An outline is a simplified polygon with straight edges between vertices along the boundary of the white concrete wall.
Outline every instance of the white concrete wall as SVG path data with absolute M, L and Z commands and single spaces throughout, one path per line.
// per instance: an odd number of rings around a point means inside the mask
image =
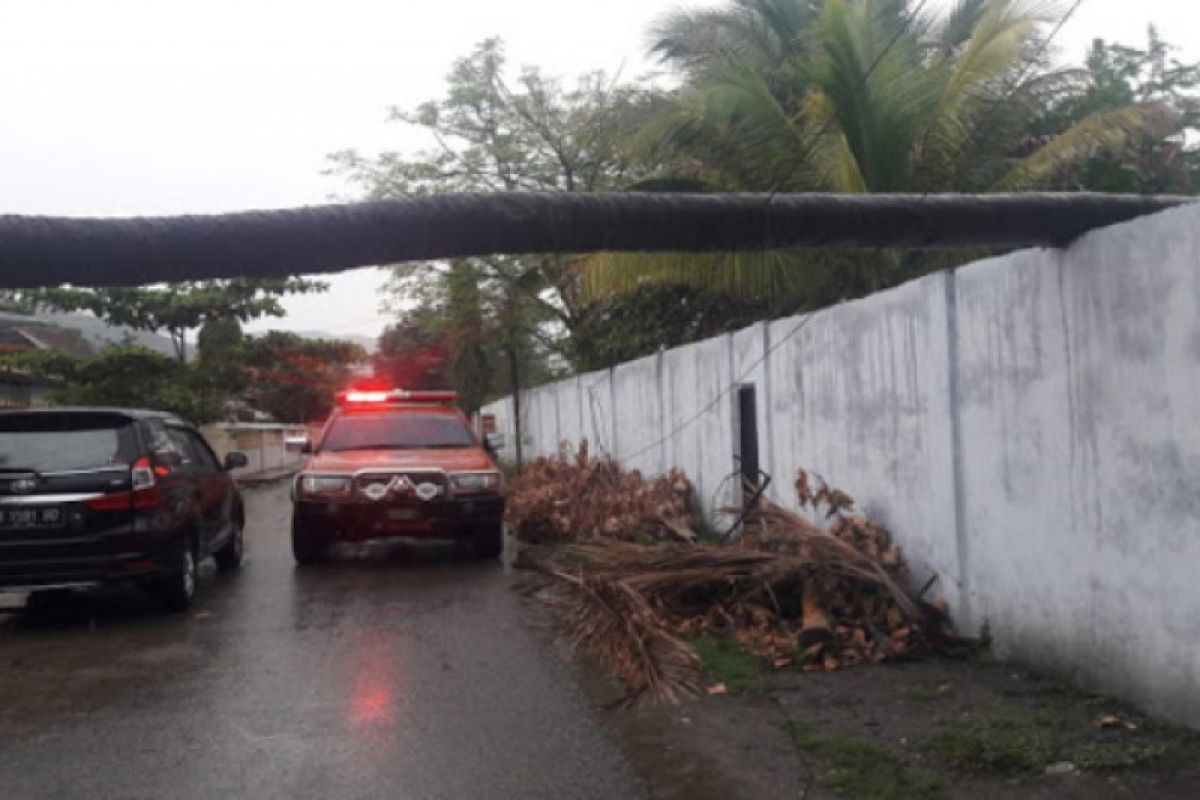
M 864 511 L 900 535 L 919 582 L 938 574 L 938 591 L 961 610 L 956 535 L 947 330 L 946 276 L 938 273 L 870 297 L 805 317 L 776 321 L 770 325 L 770 339 L 777 347 L 769 359 L 775 459 L 773 475 L 782 484 L 779 496 L 793 503 L 795 495 L 792 483 L 802 467 L 850 493 Z
M 580 441 L 586 438 L 594 454 L 611 455 L 614 447 L 613 390 L 613 370 L 603 370 L 579 375 L 579 387 L 582 410 L 582 434 Z
M 219 423 L 203 427 L 202 432 L 219 459 L 223 460 L 227 453 L 234 450 L 244 453 L 248 461 L 247 466 L 233 471 L 234 477 L 255 477 L 299 468 L 303 458 L 300 453 L 288 451 L 285 446 L 285 438 L 305 435 L 306 429 L 302 426 L 267 423 Z
M 1132 699 L 1154 712 L 1200 726 L 1200 353 L 1200 209 L 1185 208 L 1092 233 L 1064 252 L 1034 252 L 972 265 L 956 277 L 965 546 L 973 621 L 990 623 L 1000 653 L 1076 673 L 1090 683 Z
M 664 446 L 660 441 L 666 428 L 663 412 L 662 385 L 660 381 L 661 356 L 653 355 L 618 366 L 612 373 L 614 406 L 616 413 L 614 456 L 627 466 L 641 470 L 647 474 L 659 474 L 665 471 Z
M 713 492 L 734 469 L 736 384 L 754 382 L 757 391 L 760 461 L 773 476 L 775 497 L 794 504 L 793 480 L 802 466 L 855 496 L 861 508 L 885 523 L 902 544 L 920 582 L 932 574 L 962 629 L 975 633 L 987 625 L 1000 654 L 1074 675 L 1090 685 L 1125 696 L 1152 711 L 1200 728 L 1200 420 L 1200 207 L 1192 205 L 1093 232 L 1065 251 L 1029 250 L 932 275 L 873 296 L 801 317 L 774 321 L 527 393 L 530 454 L 554 453 L 559 435 L 582 431 L 596 446 L 652 474 L 677 465 L 690 475 L 707 510 L 726 501 Z

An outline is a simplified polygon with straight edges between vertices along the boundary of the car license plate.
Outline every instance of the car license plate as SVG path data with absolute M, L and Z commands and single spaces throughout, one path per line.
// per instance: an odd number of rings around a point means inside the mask
M 401 521 L 414 520 L 419 518 L 419 510 L 415 508 L 397 508 L 393 509 L 389 509 L 387 513 L 387 518 L 391 521 Z
M 29 529 L 62 527 L 63 521 L 63 514 L 61 506 L 20 506 L 16 507 L 0 508 L 0 528 L 13 529 Z

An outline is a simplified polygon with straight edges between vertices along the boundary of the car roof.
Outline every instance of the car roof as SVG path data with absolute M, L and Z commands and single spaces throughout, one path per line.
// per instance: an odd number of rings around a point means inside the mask
M 136 420 L 156 419 L 168 423 L 181 425 L 185 424 L 180 418 L 173 414 L 159 410 L 100 406 L 54 406 L 45 407 L 18 409 L 6 409 L 0 410 L 0 415 L 57 414 L 85 413 L 100 414 L 107 414 L 126 417 Z

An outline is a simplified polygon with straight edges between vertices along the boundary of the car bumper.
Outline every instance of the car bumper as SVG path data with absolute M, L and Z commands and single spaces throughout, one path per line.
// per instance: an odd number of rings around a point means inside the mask
M 312 530 L 319 530 L 334 538 L 355 541 L 394 537 L 438 538 L 458 538 L 472 535 L 477 530 L 502 524 L 505 502 L 503 496 L 482 496 L 427 502 L 370 502 L 324 502 L 302 501 L 295 503 L 296 522 Z
M 19 592 L 66 587 L 80 587 L 152 579 L 167 573 L 180 536 L 139 530 L 132 524 L 97 533 L 32 531 L 26 532 L 0 531 L 0 592 Z

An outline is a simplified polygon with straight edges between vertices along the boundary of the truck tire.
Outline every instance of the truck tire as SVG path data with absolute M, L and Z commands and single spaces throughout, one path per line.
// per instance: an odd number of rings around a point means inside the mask
M 322 563 L 328 560 L 332 542 L 326 533 L 316 529 L 311 525 L 305 523 L 297 517 L 293 517 L 292 530 L 292 546 L 294 558 L 298 565 L 304 566 Z
M 496 559 L 503 553 L 503 523 L 497 522 L 480 525 L 472 533 L 472 544 L 475 555 L 481 559 Z

